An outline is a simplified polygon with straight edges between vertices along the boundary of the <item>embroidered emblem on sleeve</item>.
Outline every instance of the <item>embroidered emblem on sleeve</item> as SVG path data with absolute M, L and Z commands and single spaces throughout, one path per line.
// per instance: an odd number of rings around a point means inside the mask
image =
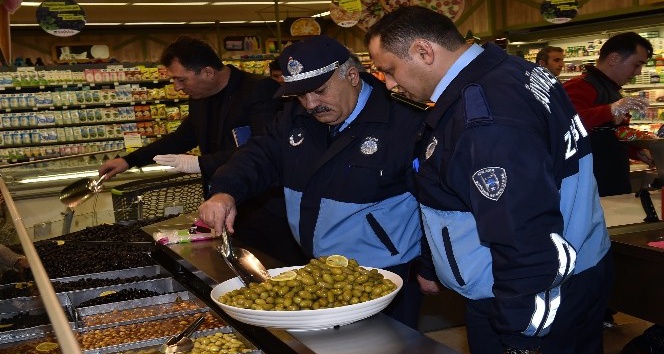
M 482 195 L 491 200 L 497 201 L 503 193 L 506 187 L 507 177 L 505 169 L 498 167 L 486 167 L 475 172 L 472 177 L 474 183 Z
M 362 154 L 369 155 L 374 154 L 378 149 L 378 139 L 373 137 L 366 137 L 360 147 L 360 150 Z

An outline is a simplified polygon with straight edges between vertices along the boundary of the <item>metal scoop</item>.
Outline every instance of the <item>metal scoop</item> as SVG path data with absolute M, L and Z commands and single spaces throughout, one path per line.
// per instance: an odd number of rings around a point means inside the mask
M 102 175 L 99 179 L 83 178 L 76 181 L 62 189 L 59 197 L 60 201 L 68 207 L 72 208 L 80 204 L 100 191 L 106 175 Z
M 191 351 L 194 347 L 194 343 L 189 337 L 198 327 L 205 319 L 205 315 L 202 315 L 176 336 L 170 337 L 161 347 L 159 352 L 167 354 L 183 353 L 187 353 Z
M 225 228 L 221 233 L 222 245 L 216 248 L 217 252 L 221 254 L 228 265 L 244 284 L 247 286 L 252 282 L 259 283 L 267 280 L 271 277 L 268 272 L 261 262 L 250 252 L 242 248 L 231 247 Z

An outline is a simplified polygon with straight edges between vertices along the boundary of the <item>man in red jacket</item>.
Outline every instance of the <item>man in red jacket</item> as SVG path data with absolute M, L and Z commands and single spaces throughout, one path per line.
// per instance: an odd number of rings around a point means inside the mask
M 642 68 L 653 54 L 652 44 L 646 39 L 633 32 L 627 32 L 610 37 L 601 48 L 596 65 L 587 65 L 585 73 L 566 82 L 564 86 L 586 129 L 591 132 L 591 146 L 594 158 L 593 167 L 595 177 L 597 181 L 600 196 L 614 195 L 631 193 L 629 158 L 639 159 L 652 165 L 653 161 L 648 150 L 631 149 L 616 136 L 616 129 L 622 126 L 628 126 L 632 111 L 644 112 L 649 104 L 647 99 L 639 97 L 623 97 L 619 90 L 633 78 L 641 73 Z

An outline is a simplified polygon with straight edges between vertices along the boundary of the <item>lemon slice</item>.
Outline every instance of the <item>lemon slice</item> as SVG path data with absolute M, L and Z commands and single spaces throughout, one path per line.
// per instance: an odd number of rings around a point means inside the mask
M 37 346 L 35 349 L 40 352 L 47 352 L 55 349 L 59 347 L 58 343 L 50 342 L 43 342 L 38 345 Z
M 272 280 L 277 281 L 285 281 L 292 280 L 296 278 L 297 274 L 295 271 L 285 271 L 287 272 L 280 273 L 280 274 L 276 276 L 271 278 Z
M 31 282 L 19 282 L 15 284 L 15 288 L 18 289 L 22 289 L 27 288 L 33 286 L 33 283 Z
M 328 256 L 326 260 L 326 264 L 331 267 L 347 267 L 349 262 L 347 258 L 341 255 L 330 255 L 332 256 Z
M 116 293 L 116 291 L 114 290 L 107 290 L 109 291 L 105 291 L 101 293 L 100 294 L 99 296 L 101 297 L 109 295 Z

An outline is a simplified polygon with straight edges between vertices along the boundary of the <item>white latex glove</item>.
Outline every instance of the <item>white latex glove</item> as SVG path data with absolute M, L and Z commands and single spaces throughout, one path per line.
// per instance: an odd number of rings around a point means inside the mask
M 648 99 L 644 97 L 636 97 L 628 96 L 630 97 L 625 97 L 611 104 L 611 112 L 613 116 L 615 124 L 620 124 L 630 113 L 630 111 L 637 111 L 645 114 L 645 111 L 649 105 Z
M 167 166 L 172 166 L 177 171 L 187 173 L 201 173 L 198 158 L 198 156 L 185 154 L 169 154 L 167 155 L 156 155 L 153 159 L 157 164 Z

